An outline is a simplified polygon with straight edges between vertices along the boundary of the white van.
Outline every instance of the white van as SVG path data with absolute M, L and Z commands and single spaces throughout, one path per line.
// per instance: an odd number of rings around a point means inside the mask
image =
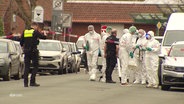
M 167 55 L 171 47 L 172 43 L 179 41 L 184 41 L 184 13 L 172 13 L 169 18 L 166 28 L 163 38 L 161 45 L 161 51 L 159 57 L 159 65 L 158 70 L 159 80 L 159 84 L 161 84 L 161 70 L 162 58 L 166 55 Z
M 163 39 L 161 46 L 161 53 L 162 55 L 166 55 L 168 52 L 168 51 L 172 44 L 173 43 L 177 41 L 183 41 L 184 39 L 184 13 L 172 13 L 169 18 L 166 28 Z

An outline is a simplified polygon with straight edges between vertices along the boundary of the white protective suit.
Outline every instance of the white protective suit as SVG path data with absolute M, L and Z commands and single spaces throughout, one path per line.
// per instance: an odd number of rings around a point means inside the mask
M 139 39 L 137 41 L 136 46 L 140 46 L 139 47 L 136 52 L 135 54 L 137 57 L 136 56 L 138 67 L 137 65 L 137 70 L 135 70 L 135 79 L 134 83 L 137 83 L 146 84 L 146 74 L 147 76 L 145 66 L 145 60 L 144 62 L 145 58 L 145 52 L 144 48 L 145 50 L 145 45 L 147 44 L 147 40 L 145 36 L 146 36 L 146 32 L 143 30 L 142 29 L 142 34 L 139 34 Z
M 93 33 L 88 32 L 88 33 L 85 34 L 84 39 L 84 45 L 85 47 L 87 40 L 89 43 L 89 51 L 85 52 L 87 53 L 87 60 L 89 71 L 90 78 L 88 79 L 93 80 L 95 80 L 96 79 L 97 65 L 98 56 L 100 47 L 101 39 L 101 38 L 100 34 L 96 33 L 93 29 Z
M 160 50 L 160 46 L 159 41 L 158 42 L 155 38 L 154 40 L 154 32 L 152 31 L 150 31 L 146 34 L 150 34 L 151 38 L 152 39 L 148 39 L 148 42 L 146 46 L 146 50 L 145 61 L 146 69 L 147 73 L 148 83 L 147 87 L 156 87 L 157 89 L 158 85 L 158 62 L 159 58 L 158 55 Z M 149 48 L 151 49 L 148 49 Z
M 123 47 L 120 46 L 120 45 L 124 45 L 120 43 L 119 45 L 119 52 L 118 51 L 119 55 L 119 58 L 120 64 L 119 62 L 120 66 L 120 69 L 118 73 L 120 78 L 121 78 L 122 70 L 122 69 L 121 66 L 122 68 L 121 62 L 121 58 L 120 57 L 122 57 L 123 53 L 121 51 Z M 123 41 L 123 37 L 122 36 L 127 33 L 129 33 L 129 30 L 128 29 L 124 29 L 123 31 L 123 35 L 120 37 L 119 42 Z
M 128 33 L 125 34 L 120 38 L 119 43 L 119 57 L 121 65 L 121 72 L 122 70 L 121 79 L 121 83 L 127 83 L 127 78 L 128 80 L 127 76 L 128 78 L 128 67 L 129 53 L 131 52 L 132 48 L 132 34 Z
M 101 42 L 101 48 L 102 62 L 102 77 L 101 81 L 104 82 L 105 82 L 105 78 L 106 64 L 106 58 L 104 56 L 104 52 L 105 42 L 108 36 L 109 38 L 110 34 L 108 33 L 107 33 L 103 35 Z

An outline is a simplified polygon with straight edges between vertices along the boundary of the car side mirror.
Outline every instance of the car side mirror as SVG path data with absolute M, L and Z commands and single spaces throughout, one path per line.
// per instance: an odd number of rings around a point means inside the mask
M 81 51 L 77 51 L 77 54 L 81 54 Z

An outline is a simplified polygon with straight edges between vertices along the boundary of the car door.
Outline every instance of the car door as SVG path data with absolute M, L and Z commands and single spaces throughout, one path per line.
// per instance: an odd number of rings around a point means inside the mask
M 20 65 L 19 55 L 17 51 L 14 43 L 13 42 L 12 40 L 11 43 L 10 41 L 8 46 L 10 57 L 9 55 L 11 62 L 11 74 L 16 74 L 18 72 Z

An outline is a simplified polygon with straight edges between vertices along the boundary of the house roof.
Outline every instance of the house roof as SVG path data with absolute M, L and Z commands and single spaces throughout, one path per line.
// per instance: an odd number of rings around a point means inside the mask
M 73 18 L 72 22 L 95 23 L 134 23 L 134 20 L 131 14 L 140 13 L 156 13 L 154 14 L 161 13 L 161 12 L 157 6 L 152 4 L 133 4 L 135 3 L 130 4 L 126 3 L 127 4 L 119 3 L 121 4 L 113 3 L 74 3 L 70 2 L 68 3 L 64 3 L 64 11 L 67 12 L 71 13 L 73 14 Z

